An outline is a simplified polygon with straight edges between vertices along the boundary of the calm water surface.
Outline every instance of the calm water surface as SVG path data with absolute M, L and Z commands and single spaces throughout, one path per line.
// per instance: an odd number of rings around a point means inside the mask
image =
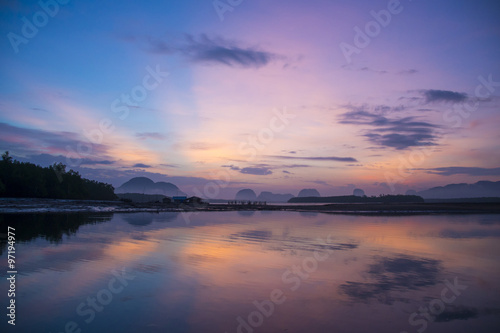
M 16 228 L 16 327 L 7 324 L 7 259 L 5 235 L 2 240 L 0 260 L 2 321 L 1 332 L 330 332 L 500 332 L 500 215 L 454 216 L 354 216 L 288 212 L 203 212 L 187 216 L 183 213 L 91 215 L 71 214 L 0 215 L 0 232 L 5 233 L 8 225 Z

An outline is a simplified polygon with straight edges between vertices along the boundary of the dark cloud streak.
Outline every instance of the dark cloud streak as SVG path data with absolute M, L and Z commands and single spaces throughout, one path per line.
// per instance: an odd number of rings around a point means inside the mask
M 266 165 L 258 165 L 251 167 L 240 168 L 240 167 L 232 165 L 222 165 L 222 167 L 225 167 L 231 169 L 229 170 L 237 171 L 243 174 L 256 175 L 262 176 L 267 175 L 269 175 L 273 173 Z
M 496 168 L 492 168 L 470 167 L 437 167 L 439 168 L 425 169 L 429 173 L 447 176 L 462 174 L 472 176 L 500 176 L 500 167 Z
M 268 51 L 262 50 L 255 46 L 242 46 L 237 42 L 228 40 L 221 37 L 210 37 L 206 34 L 202 34 L 195 36 L 187 34 L 184 40 L 176 43 L 156 38 L 150 36 L 146 37 L 133 36 L 125 39 L 128 42 L 138 43 L 142 45 L 142 49 L 146 52 L 154 54 L 161 54 L 168 55 L 179 54 L 193 63 L 199 63 L 209 65 L 223 65 L 231 67 L 250 68 L 258 68 L 263 67 L 277 60 L 288 60 L 285 56 L 279 55 Z
M 144 132 L 140 133 L 136 133 L 136 137 L 139 139 L 143 140 L 148 139 L 159 140 L 163 140 L 166 138 L 165 135 L 162 134 L 157 132 Z
M 234 66 L 247 68 L 252 67 L 257 68 L 262 67 L 279 58 L 278 55 L 252 47 L 243 48 L 234 43 L 221 38 L 212 39 L 203 33 L 198 39 L 190 35 L 187 37 L 188 43 L 182 50 L 185 55 L 194 62 L 218 64 L 222 64 L 232 67 Z
M 242 168 L 239 172 L 243 174 L 258 175 L 262 176 L 264 175 L 268 175 L 272 174 L 272 171 L 267 168 L 263 167 L 262 168 L 254 167 L 245 167 L 247 168 Z
M 430 146 L 434 145 L 437 138 L 435 131 L 440 126 L 424 121 L 418 121 L 416 117 L 406 117 L 398 119 L 391 119 L 384 116 L 359 109 L 356 109 L 340 115 L 338 123 L 345 124 L 367 126 L 374 127 L 367 130 L 364 135 L 371 142 L 380 146 L 395 148 L 399 150 L 405 149 L 416 146 Z
M 337 157 L 333 156 L 325 157 L 308 157 L 292 156 L 272 155 L 268 155 L 267 157 L 279 159 L 301 160 L 325 161 L 347 162 L 358 162 L 355 158 L 351 157 Z M 308 167 L 305 165 L 295 165 L 295 167 Z M 292 166 L 287 166 L 290 167 Z
M 138 163 L 136 164 L 135 164 L 131 167 L 138 168 L 152 168 L 150 167 L 152 166 L 141 163 Z
M 431 89 L 429 90 L 422 90 L 421 92 L 425 98 L 426 103 L 437 103 L 441 102 L 450 103 L 457 103 L 464 102 L 468 99 L 467 94 L 452 91 L 442 90 L 435 90 Z

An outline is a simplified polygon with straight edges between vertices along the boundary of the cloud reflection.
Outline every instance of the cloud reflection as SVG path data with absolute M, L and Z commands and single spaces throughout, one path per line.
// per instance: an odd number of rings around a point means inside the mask
M 375 299 L 384 304 L 392 304 L 396 299 L 389 293 L 392 291 L 402 291 L 415 290 L 424 287 L 434 285 L 438 283 L 438 276 L 441 270 L 441 262 L 438 260 L 414 257 L 405 255 L 401 255 L 394 257 L 384 257 L 378 258 L 376 263 L 370 265 L 367 272 L 369 277 L 373 282 L 358 282 L 348 281 L 338 287 L 341 294 L 345 294 L 355 301 L 366 302 Z

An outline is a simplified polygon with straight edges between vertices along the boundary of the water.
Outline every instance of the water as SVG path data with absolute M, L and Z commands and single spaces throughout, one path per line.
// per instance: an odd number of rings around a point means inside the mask
M 53 214 L 0 215 L 1 233 L 10 226 L 16 227 L 16 327 L 7 324 L 7 262 L 6 243 L 2 243 L 0 259 L 0 299 L 2 312 L 1 332 L 311 332 L 498 332 L 500 327 L 500 251 L 500 219 L 498 215 L 396 216 L 351 216 L 289 212 L 201 212 L 203 213 Z

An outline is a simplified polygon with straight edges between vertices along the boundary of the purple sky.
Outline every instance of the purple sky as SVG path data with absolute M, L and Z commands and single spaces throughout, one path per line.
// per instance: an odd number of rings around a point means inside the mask
M 18 159 L 44 165 L 62 162 L 86 176 L 118 186 L 134 176 L 146 176 L 156 181 L 171 181 L 189 193 L 200 192 L 206 196 L 229 197 L 242 188 L 296 194 L 301 188 L 316 188 L 323 195 L 351 194 L 355 187 L 363 188 L 367 194 L 398 193 L 452 183 L 500 179 L 500 108 L 500 3 L 496 1 L 346 1 L 248 0 L 218 1 L 40 1 L 3 1 L 0 7 L 1 23 L 0 150 L 7 150 Z

